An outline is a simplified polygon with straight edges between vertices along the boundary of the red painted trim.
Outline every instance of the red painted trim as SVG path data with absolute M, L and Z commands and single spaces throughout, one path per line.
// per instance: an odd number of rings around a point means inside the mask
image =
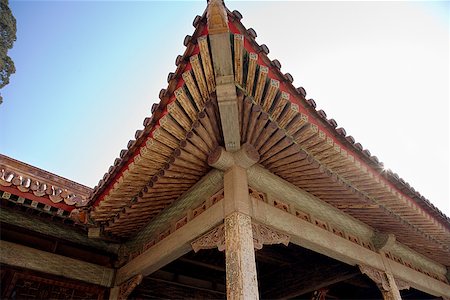
M 75 206 L 68 205 L 62 200 L 61 202 L 55 203 L 53 202 L 46 196 L 41 197 L 34 195 L 32 191 L 28 192 L 23 192 L 17 189 L 16 186 L 13 185 L 8 187 L 2 186 L 0 186 L 0 190 L 21 197 L 47 205 L 61 209 L 62 209 L 69 212 L 76 208 Z

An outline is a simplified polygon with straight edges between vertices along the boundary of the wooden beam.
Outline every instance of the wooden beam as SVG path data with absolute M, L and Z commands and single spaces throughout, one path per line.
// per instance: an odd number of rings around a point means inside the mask
M 333 227 L 346 232 L 346 234 L 358 237 L 360 241 L 366 244 L 370 242 L 375 233 L 373 229 L 366 224 L 352 217 L 340 210 L 286 181 L 258 165 L 255 165 L 247 170 L 249 183 L 250 186 L 260 192 L 266 193 L 267 196 L 285 203 L 289 212 L 295 215 L 299 212 L 324 221 L 326 222 L 325 227 Z M 415 267 L 427 272 L 443 277 L 446 271 L 443 265 L 414 251 L 398 242 L 392 246 L 390 253 L 410 263 Z
M 312 250 L 351 265 L 364 264 L 380 270 L 385 270 L 386 266 L 381 255 L 338 236 L 313 224 L 256 199 L 252 199 L 253 218 L 260 223 L 265 224 L 290 235 L 292 243 Z M 389 260 L 389 264 L 392 271 L 393 276 L 397 277 L 410 283 L 415 288 L 436 296 L 443 296 L 450 297 L 450 285 L 444 283 L 398 263 Z
M 207 14 L 210 46 L 216 85 L 216 92 L 225 146 L 227 150 L 233 152 L 239 150 L 240 146 L 240 133 L 238 113 L 238 99 L 236 91 L 235 81 L 233 67 L 233 61 L 231 49 L 231 44 L 228 26 L 227 13 L 222 1 L 218 0 L 208 2 Z
M 12 243 L 5 241 L 1 241 L 0 246 L 0 263 L 8 265 L 32 270 L 82 281 L 106 287 L 110 287 L 113 281 L 114 273 L 114 269 L 109 268 L 59 255 Z
M 20 227 L 53 237 L 63 239 L 75 243 L 105 251 L 109 253 L 118 254 L 119 244 L 106 242 L 97 240 L 92 240 L 88 238 L 87 234 L 86 234 L 62 224 L 60 225 L 31 216 L 26 216 L 13 210 L 3 207 L 0 209 L 0 222 L 2 222 Z
M 138 274 L 142 274 L 146 276 L 156 271 L 165 265 L 180 257 L 188 252 L 192 249 L 190 243 L 197 237 L 205 233 L 209 230 L 218 225 L 224 219 L 222 202 L 218 202 L 207 210 L 165 238 L 149 249 L 145 251 L 122 267 L 117 272 L 116 281 L 116 285 L 120 284 L 132 277 Z
M 160 231 L 165 230 L 171 223 L 179 220 L 186 214 L 189 209 L 197 207 L 216 193 L 223 187 L 223 172 L 216 170 L 211 170 L 193 186 L 179 197 L 171 206 L 165 209 L 149 223 L 143 228 L 132 238 L 123 244 L 125 251 L 133 252 L 137 250 L 142 249 L 145 244 L 152 239 L 154 239 L 156 234 Z

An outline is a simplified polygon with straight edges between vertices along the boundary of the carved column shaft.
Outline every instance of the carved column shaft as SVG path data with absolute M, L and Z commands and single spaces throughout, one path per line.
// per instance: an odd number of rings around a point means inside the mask
M 248 189 L 248 185 L 246 169 L 236 165 L 232 165 L 224 174 L 224 189 L 225 233 L 226 282 L 227 290 L 227 299 L 259 299 L 254 248 L 254 244 L 251 217 L 251 204 Z
M 253 239 L 251 217 L 247 215 L 238 212 L 234 212 L 225 218 L 225 246 L 226 268 L 227 299 L 259 299 L 256 268 Z

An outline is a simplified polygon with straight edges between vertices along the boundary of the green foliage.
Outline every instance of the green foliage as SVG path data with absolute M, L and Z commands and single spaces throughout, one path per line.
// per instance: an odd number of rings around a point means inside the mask
M 0 42 L 0 89 L 7 85 L 9 82 L 9 78 L 11 74 L 15 73 L 15 68 L 14 63 L 11 58 L 7 54 L 8 50 L 12 48 L 13 44 L 16 40 L 16 20 L 13 15 L 9 7 L 8 0 L 0 0 L 0 27 L 1 25 L 0 37 L 1 41 Z M 0 105 L 2 101 L 2 99 L 0 95 Z

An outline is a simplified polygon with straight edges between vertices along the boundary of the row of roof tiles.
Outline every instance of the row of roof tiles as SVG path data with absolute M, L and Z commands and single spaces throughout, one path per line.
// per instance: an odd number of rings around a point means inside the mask
M 66 204 L 64 208 L 69 210 L 73 207 L 82 207 L 87 205 L 89 201 L 89 197 L 91 189 L 69 180 L 48 172 L 2 155 L 0 155 L 0 186 L 16 189 L 17 193 L 21 193 L 25 196 L 34 198 L 33 196 L 38 197 L 35 199 L 46 199 L 50 200 L 47 205 L 59 206 L 56 204 Z

